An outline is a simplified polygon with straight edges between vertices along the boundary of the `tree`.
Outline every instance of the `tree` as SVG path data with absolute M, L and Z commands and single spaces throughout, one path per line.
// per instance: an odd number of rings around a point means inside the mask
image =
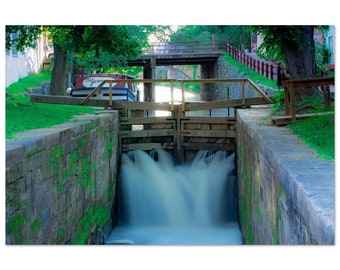
M 256 26 L 252 27 L 253 31 L 258 32 L 263 38 L 263 42 L 261 45 L 260 49 L 264 49 L 270 51 L 277 51 L 278 55 L 282 55 L 287 66 L 287 70 L 291 79 L 299 79 L 312 78 L 316 77 L 316 69 L 315 46 L 313 34 L 314 32 L 314 26 L 308 25 L 300 25 L 296 26 L 292 25 L 279 25 L 277 26 Z M 321 93 L 315 88 L 306 88 L 302 89 L 297 89 L 295 98 L 301 100 L 310 95 L 318 95 Z
M 67 79 L 67 67 L 74 63 L 87 63 L 86 69 L 93 71 L 104 71 L 111 67 L 118 67 L 126 64 L 128 59 L 137 57 L 141 53 L 141 49 L 144 44 L 141 39 L 131 35 L 126 26 L 86 26 L 82 25 L 80 26 L 6 26 L 6 48 L 9 49 L 15 47 L 18 51 L 23 51 L 25 47 L 34 47 L 37 37 L 43 32 L 47 33 L 53 42 L 54 52 L 54 63 L 51 82 L 51 94 L 56 95 L 63 95 L 68 84 Z M 10 38 L 14 32 L 18 36 L 14 39 Z
M 101 72 L 111 67 L 117 67 L 126 64 L 127 60 L 132 57 L 137 57 L 141 51 L 141 45 L 137 40 L 130 36 L 125 26 L 85 26 L 47 26 L 45 27 L 50 34 L 54 45 L 54 66 L 51 83 L 51 94 L 58 95 L 62 95 L 67 87 L 67 83 L 66 68 L 68 64 L 68 57 L 72 58 L 76 61 L 69 61 L 76 64 L 87 63 L 85 67 L 87 72 L 97 71 Z
M 250 48 L 251 31 L 248 26 L 234 25 L 188 25 L 181 28 L 171 36 L 171 40 L 173 43 L 184 42 L 191 42 L 195 41 L 201 44 L 227 43 L 237 48 L 241 49 L 246 48 Z

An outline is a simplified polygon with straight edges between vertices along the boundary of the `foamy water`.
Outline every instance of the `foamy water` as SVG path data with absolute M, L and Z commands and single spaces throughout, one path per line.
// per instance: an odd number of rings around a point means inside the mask
M 119 224 L 114 228 L 106 244 L 187 244 L 191 245 L 202 244 L 242 244 L 241 236 L 237 221 L 237 214 L 236 179 L 234 175 L 234 153 L 229 155 L 225 152 L 210 153 L 206 151 L 200 151 L 190 165 L 176 165 L 171 156 L 163 150 L 154 151 L 150 155 L 140 150 L 122 154 L 122 161 L 119 182 Z

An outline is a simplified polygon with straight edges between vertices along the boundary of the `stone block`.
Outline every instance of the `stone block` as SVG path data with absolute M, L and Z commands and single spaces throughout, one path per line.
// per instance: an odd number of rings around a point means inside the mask
M 109 183 L 116 181 L 110 176 L 117 173 L 112 171 L 118 167 L 112 165 L 112 156 L 116 158 L 117 154 L 112 152 L 119 149 L 111 144 L 118 142 L 112 140 L 113 123 L 119 121 L 111 119 L 119 114 L 80 116 L 76 122 L 65 124 L 49 129 L 43 129 L 32 131 L 19 135 L 19 140 L 6 142 L 6 222 L 14 220 L 11 224 L 18 224 L 17 227 L 7 230 L 6 237 L 6 244 L 59 244 L 72 243 L 77 234 L 82 233 L 77 226 L 88 210 L 99 204 L 107 203 L 107 194 L 112 194 L 110 200 L 114 202 L 114 193 L 107 190 L 113 186 Z M 97 229 L 95 222 L 91 227 L 94 233 Z M 15 217 L 20 222 L 14 223 Z M 117 128 L 114 132 L 118 134 Z

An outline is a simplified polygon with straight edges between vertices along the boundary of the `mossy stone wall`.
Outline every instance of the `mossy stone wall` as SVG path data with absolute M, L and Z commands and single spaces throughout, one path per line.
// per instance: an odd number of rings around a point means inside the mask
M 276 127 L 271 124 L 269 114 L 271 109 L 259 106 L 251 109 L 241 109 L 237 111 L 237 161 L 238 181 L 239 215 L 244 244 L 266 244 L 295 245 L 334 244 L 335 226 L 335 192 L 334 161 L 320 160 L 316 155 L 314 151 L 303 144 L 301 140 L 286 127 Z
M 112 230 L 112 218 L 114 206 L 118 155 L 118 113 L 113 111 L 97 115 L 84 115 L 75 117 L 72 122 L 51 128 L 34 130 L 18 134 L 15 139 L 6 142 L 6 244 L 102 244 L 106 235 Z

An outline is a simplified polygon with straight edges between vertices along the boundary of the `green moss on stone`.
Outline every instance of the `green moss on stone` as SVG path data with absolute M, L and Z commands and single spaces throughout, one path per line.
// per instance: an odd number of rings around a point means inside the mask
M 72 242 L 73 244 L 80 245 L 86 244 L 86 242 L 90 236 L 90 234 L 91 230 L 94 226 L 98 228 L 102 228 L 110 221 L 111 217 L 111 213 L 110 208 L 109 208 L 102 206 L 91 206 L 80 221 L 79 222 L 77 228 L 76 234 Z
M 112 141 L 109 141 L 106 148 L 106 158 L 110 158 L 111 154 L 111 151 L 113 147 L 113 145 Z
M 56 146 L 54 149 L 54 153 L 53 155 L 54 159 L 58 159 L 62 157 L 63 155 L 63 147 L 60 145 Z
M 75 151 L 71 153 L 70 156 L 70 162 L 71 164 L 78 161 L 79 158 L 78 151 Z
M 14 241 L 15 242 L 11 244 L 21 244 L 23 239 L 22 228 L 25 223 L 27 223 L 28 219 L 27 214 L 20 214 L 13 216 L 6 224 L 6 232 L 7 234 L 11 234 L 13 237 Z
M 65 232 L 65 230 L 62 226 L 61 228 L 58 228 L 57 231 L 57 243 L 59 244 L 63 244 Z
M 41 228 L 42 224 L 41 220 L 37 219 L 35 219 L 32 224 L 30 228 L 32 232 L 35 232 Z
M 28 158 L 29 158 L 37 154 L 45 151 L 45 149 L 43 148 L 39 148 L 37 149 L 36 149 L 28 153 L 27 153 L 25 157 Z
M 279 200 L 281 196 L 283 193 L 283 191 L 280 185 L 278 185 L 276 196 L 276 210 L 275 225 L 275 229 L 273 233 L 273 237 L 275 244 L 279 245 L 280 243 L 280 230 L 279 232 L 280 227 L 281 215 L 281 210 Z

